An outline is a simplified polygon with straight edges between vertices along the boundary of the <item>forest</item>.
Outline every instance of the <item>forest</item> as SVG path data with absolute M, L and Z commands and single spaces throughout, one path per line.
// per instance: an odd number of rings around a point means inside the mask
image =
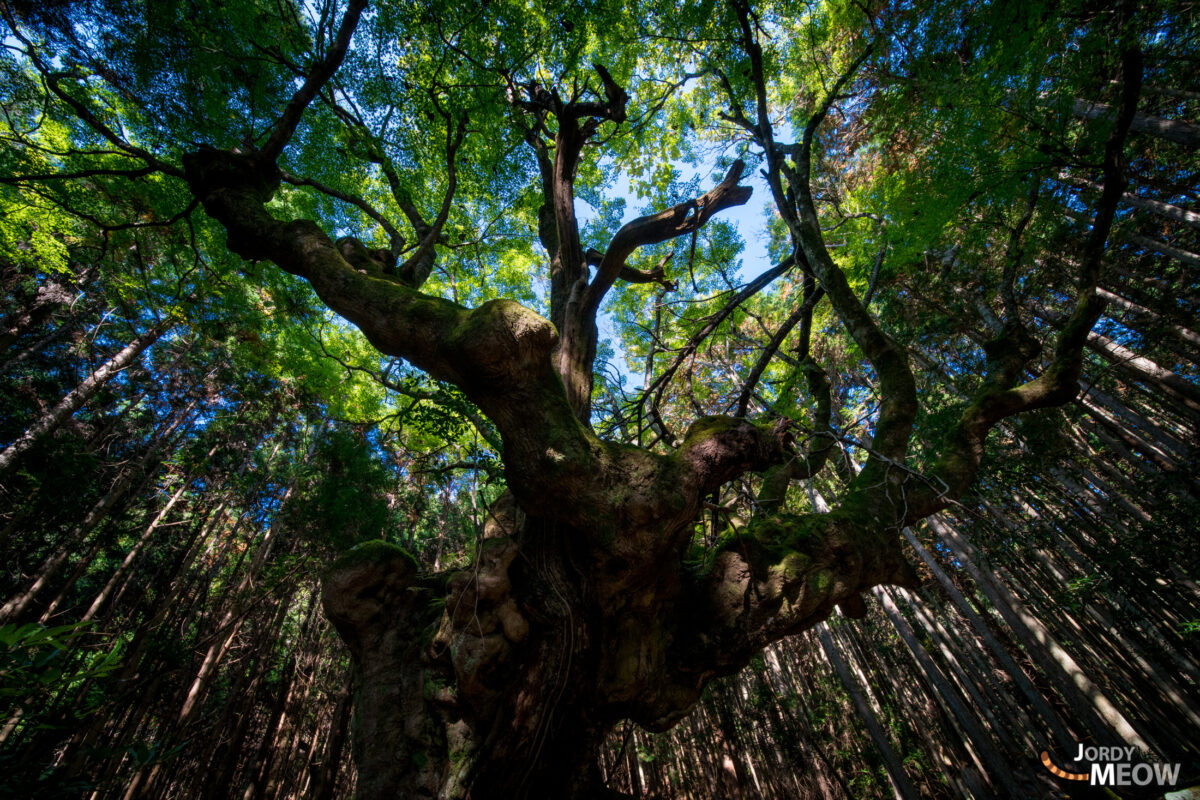
M 0 797 L 63 799 L 790 800 L 1200 797 L 1200 5 L 1193 0 L 590 0 L 571 4 L 529 0 L 0 0 Z

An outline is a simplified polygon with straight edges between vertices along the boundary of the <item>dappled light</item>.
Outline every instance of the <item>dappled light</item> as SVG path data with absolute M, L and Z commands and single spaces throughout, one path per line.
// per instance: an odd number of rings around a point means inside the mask
M 0 795 L 98 800 L 313 798 L 484 800 L 1154 797 L 1200 785 L 1200 458 L 1199 10 L 1186 3 L 1063 4 L 810 0 L 553 4 L 514 2 L 15 0 L 0 3 L 0 546 Z

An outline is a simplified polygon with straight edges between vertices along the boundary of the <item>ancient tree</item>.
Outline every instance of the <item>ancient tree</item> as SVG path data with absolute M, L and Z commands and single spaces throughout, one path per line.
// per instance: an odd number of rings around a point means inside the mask
M 882 85 L 905 86 L 903 41 L 919 22 L 911 10 L 885 7 L 757 8 L 741 2 L 625 21 L 592 60 L 576 48 L 569 63 L 520 49 L 521 8 L 485 9 L 471 20 L 439 7 L 391 10 L 351 0 L 344 9 L 327 2 L 305 27 L 302 8 L 253 8 L 243 28 L 246 75 L 231 80 L 228 115 L 246 122 L 238 140 L 209 116 L 206 129 L 184 131 L 146 74 L 182 87 L 200 79 L 186 64 L 140 64 L 140 79 L 101 64 L 109 33 L 74 22 L 85 10 L 70 3 L 7 18 L 24 60 L 109 162 L 94 173 L 153 176 L 178 197 L 185 215 L 202 211 L 221 228 L 228 249 L 248 262 L 267 261 L 308 282 L 324 304 L 358 328 L 375 348 L 462 392 L 493 432 L 508 491 L 489 509 L 472 565 L 428 574 L 401 548 L 379 540 L 357 546 L 329 568 L 323 608 L 353 652 L 356 668 L 354 748 L 360 797 L 606 797 L 594 756 L 607 733 L 623 719 L 658 732 L 686 717 L 712 679 L 737 672 L 768 644 L 821 623 L 839 606 L 849 617 L 863 613 L 864 592 L 879 584 L 913 585 L 917 575 L 902 555 L 902 529 L 958 501 L 976 477 L 990 431 L 1021 412 L 1063 404 L 1076 396 L 1084 346 L 1106 303 L 1096 288 L 1119 201 L 1126 189 L 1126 142 L 1135 121 L 1143 68 L 1139 33 L 1128 15 L 1095 24 L 1118 43 L 1099 55 L 1106 111 L 1086 146 L 1095 198 L 1082 234 L 1055 333 L 1022 306 L 1035 262 L 1026 252 L 1027 229 L 1058 140 L 1046 130 L 1027 211 L 1006 233 L 987 301 L 996 304 L 975 391 L 919 458 L 911 453 L 920 407 L 908 344 L 891 336 L 872 309 L 873 294 L 891 292 L 877 262 L 865 294 L 830 251 L 830 214 L 843 215 L 828 179 L 833 150 L 851 145 L 847 122 Z M 766 184 L 784 257 L 706 317 L 636 404 L 637 424 L 654 438 L 603 436 L 596 429 L 598 320 L 615 285 L 674 292 L 694 264 L 697 236 L 715 217 L 752 199 L 747 160 L 735 159 L 702 192 L 619 225 L 600 242 L 577 218 L 577 183 L 631 128 L 644 139 L 666 102 L 690 83 L 703 89 L 715 129 L 736 140 Z M 427 288 L 439 262 L 460 244 L 448 231 L 471 182 L 477 193 L 488 172 L 531 187 L 538 272 L 548 281 L 541 312 L 513 299 L 488 299 L 468 307 Z M 683 427 L 656 406 L 675 372 L 738 306 L 783 275 L 797 280 L 788 315 L 744 376 L 727 415 L 697 414 Z M 876 397 L 867 440 L 848 443 L 839 432 L 830 377 L 812 345 L 819 309 L 831 310 L 873 376 Z M 790 79 L 777 45 L 802 14 L 827 15 L 842 32 L 811 91 L 780 88 Z M 773 358 L 786 358 L 798 379 L 804 422 L 757 401 L 756 386 Z M 787 486 L 825 471 L 840 471 L 842 491 L 825 512 L 789 512 Z M 419 140 L 441 161 L 440 179 L 422 196 L 406 168 L 397 142 Z M 289 197 L 311 191 L 375 226 L 376 248 L 343 218 L 297 213 Z M 716 537 L 719 493 L 733 482 L 756 487 L 752 513 Z M 306 174 L 316 150 L 363 188 L 355 193 Z M 288 36 L 269 42 L 247 31 L 278 12 Z M 547 13 L 538 19 L 569 39 L 584 22 Z M 651 44 L 666 49 L 649 67 L 619 52 Z M 632 83 L 660 91 L 631 112 Z M 396 60 L 410 65 L 400 80 L 370 69 Z M 655 261 L 641 254 L 673 241 L 680 255 Z M 489 135 L 513 143 L 478 164 Z M 617 25 L 621 9 L 605 9 L 588 26 Z M 796 93 L 786 118 L 778 112 L 783 90 Z

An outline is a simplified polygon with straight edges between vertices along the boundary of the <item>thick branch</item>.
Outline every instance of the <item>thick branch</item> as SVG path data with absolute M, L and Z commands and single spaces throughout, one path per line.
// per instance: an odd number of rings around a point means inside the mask
M 596 120 L 605 119 L 618 123 L 624 122 L 626 118 L 626 107 L 628 96 L 624 89 L 616 83 L 609 72 L 601 65 L 597 63 L 593 65 L 603 84 L 605 97 L 604 101 L 586 102 L 575 101 L 565 105 L 557 112 L 558 116 L 576 119 L 589 119 Z
M 619 124 L 625 120 L 628 96 L 602 65 L 593 64 L 604 88 L 605 100 L 564 102 L 556 89 L 547 89 L 532 81 L 519 88 L 510 82 L 509 92 L 513 103 L 533 116 L 535 124 L 527 129 L 526 139 L 538 156 L 546 202 L 553 212 L 555 241 L 547 248 L 551 255 L 552 299 L 552 320 L 562 329 L 561 317 L 576 282 L 584 278 L 584 260 L 574 208 L 574 179 L 582 150 L 601 122 L 607 120 Z M 549 115 L 558 121 L 552 158 L 548 152 L 542 137 Z M 539 224 L 544 242 L 550 227 L 548 220 Z
M 583 305 L 584 313 L 594 313 L 604 296 L 621 273 L 629 256 L 640 247 L 659 243 L 698 230 L 717 212 L 732 207 L 745 204 L 752 194 L 752 188 L 737 185 L 746 166 L 739 160 L 733 163 L 720 183 L 700 197 L 658 213 L 644 216 L 623 225 L 609 245 L 597 269 L 597 273 L 587 291 Z
M 809 478 L 819 473 L 824 467 L 837 441 L 831 427 L 832 411 L 831 386 L 825 371 L 808 356 L 799 368 L 805 371 L 810 394 L 816 399 L 813 417 L 813 432 L 804 454 L 766 472 L 758 496 L 758 504 L 765 513 L 775 513 L 781 509 L 786 499 L 787 490 L 791 481 Z
M 1011 231 L 1006 253 L 1001 286 L 1001 295 L 1004 306 L 1006 321 L 1012 325 L 1022 325 L 1015 290 L 1017 272 L 1023 263 L 1023 235 L 1032 218 L 1036 205 L 1039 187 L 1035 178 L 1024 213 L 1015 227 Z
M 495 300 L 471 311 L 441 298 L 426 296 L 405 285 L 360 273 L 346 262 L 333 242 L 315 223 L 306 220 L 278 221 L 264 207 L 278 184 L 277 170 L 249 156 L 203 150 L 184 157 L 189 184 L 209 214 L 227 229 L 229 249 L 247 259 L 270 259 L 284 269 L 308 280 L 324 303 L 361 329 L 373 345 L 383 353 L 402 357 L 434 377 L 455 385 L 494 423 L 502 436 L 508 483 L 521 501 L 535 508 L 548 493 L 576 496 L 578 503 L 554 506 L 584 519 L 607 505 L 595 483 L 597 442 L 577 420 L 565 399 L 559 379 L 551 368 L 549 355 L 557 340 L 550 322 L 513 301 Z
M 889 461 L 899 462 L 904 460 L 917 409 L 916 389 L 906 353 L 882 331 L 852 290 L 843 272 L 833 261 L 826 249 L 808 179 L 808 163 L 805 157 L 789 182 L 797 201 L 797 223 L 793 230 L 802 251 L 843 324 L 874 368 L 879 380 L 881 407 L 873 438 L 873 455 L 860 475 L 859 486 L 883 485 Z
M 696 421 L 687 431 L 682 444 L 673 456 L 687 470 L 690 486 L 701 496 L 707 495 L 725 483 L 749 471 L 761 471 L 784 461 L 792 454 L 793 439 L 788 422 L 782 419 L 769 426 L 761 426 L 742 419 L 723 416 L 709 416 Z
M 677 282 L 671 280 L 666 277 L 665 266 L 674 256 L 674 251 L 664 256 L 653 269 L 646 271 L 638 270 L 628 266 L 623 266 L 617 276 L 619 280 L 632 284 L 657 283 L 667 290 L 674 290 L 677 286 Z M 585 258 L 588 265 L 594 267 L 600 265 L 605 254 L 593 248 L 589 248 L 585 253 Z
M 742 29 L 743 45 L 750 59 L 755 90 L 758 122 L 754 130 L 755 139 L 767 155 L 767 178 L 775 201 L 796 245 L 797 257 L 817 278 L 847 330 L 875 369 L 878 376 L 882 401 L 873 441 L 873 456 L 860 477 L 859 486 L 886 486 L 890 464 L 904 460 L 917 408 L 916 391 L 906 354 L 883 332 L 851 289 L 843 272 L 833 261 L 826 248 L 814 199 L 810 187 L 811 151 L 816 132 L 846 84 L 852 79 L 873 49 L 874 41 L 841 74 L 807 123 L 799 145 L 783 146 L 775 143 L 769 116 L 761 60 L 761 49 L 757 43 L 748 7 L 740 4 L 737 10 Z M 783 156 L 784 152 L 792 154 L 796 166 L 790 167 Z
M 681 619 L 671 634 L 670 668 L 657 677 L 663 685 L 645 693 L 648 707 L 635 710 L 636 722 L 656 730 L 667 728 L 690 709 L 686 699 L 697 697 L 701 688 L 714 677 L 734 673 L 770 643 L 810 628 L 829 617 L 836 605 L 857 606 L 861 592 L 883 583 L 916 587 L 917 576 L 901 555 L 900 539 L 891 530 L 840 509 L 826 514 L 776 515 L 755 520 L 746 530 L 723 546 L 706 574 L 686 583 L 679 604 Z

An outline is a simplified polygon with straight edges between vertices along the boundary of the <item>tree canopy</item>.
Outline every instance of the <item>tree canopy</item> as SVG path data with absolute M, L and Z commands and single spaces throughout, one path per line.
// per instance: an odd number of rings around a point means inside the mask
M 935 583 L 956 597 L 939 558 L 976 565 L 975 551 L 944 515 L 999 514 L 1036 485 L 1098 491 L 1135 509 L 1117 544 L 1086 551 L 1103 562 L 1123 554 L 1194 593 L 1192 538 L 1141 511 L 1146 491 L 1183 519 L 1196 504 L 1196 256 L 1197 11 L 1188 4 L 890 2 L 490 3 L 62 0 L 3 5 L 0 267 L 6 289 L 0 479 L 17 504 L 0 536 L 21 558 L 0 615 L 14 652 L 75 651 L 72 683 L 53 695 L 58 721 L 29 736 L 29 752 L 53 753 L 58 776 L 78 780 L 105 727 L 92 724 L 65 742 L 54 735 L 95 710 L 66 698 L 132 679 L 147 653 L 181 664 L 187 646 L 160 633 L 193 569 L 209 565 L 218 597 L 194 633 L 206 654 L 179 708 L 156 718 L 155 750 L 133 754 L 127 798 L 167 792 L 167 771 L 246 622 L 322 649 L 314 588 L 296 576 L 322 573 L 322 606 L 353 659 L 356 797 L 605 797 L 615 792 L 604 744 L 618 730 L 668 731 L 693 712 L 709 684 L 762 662 L 767 646 L 813 629 L 843 683 L 850 680 L 825 621 L 868 617 L 872 597 L 909 642 L 895 599 Z M 1152 746 L 1145 731 L 1102 703 L 1078 703 L 1096 738 Z M 110 609 L 131 625 L 111 647 L 68 647 Z M 1067 477 L 1093 443 L 1129 455 L 1124 467 Z M 985 568 L 971 573 L 987 603 L 1033 630 Z M 1060 748 L 1070 746 L 1066 730 L 1026 678 L 1020 685 Z M 41 694 L 21 679 L 3 744 Z M 137 569 L 155 575 L 138 601 L 115 597 Z M 1196 668 L 1185 644 L 1159 636 L 1160 657 Z M 260 586 L 278 587 L 277 616 L 255 616 Z M 286 767 L 267 762 L 252 782 L 277 792 Z M 1066 407 L 1089 409 L 1096 431 L 1079 439 Z M 183 496 L 187 535 L 159 531 Z M 902 796 L 915 789 L 885 751 L 886 775 Z M 237 679 L 258 691 L 272 673 L 266 665 Z M 276 701 L 278 731 L 296 700 L 290 688 Z M 964 597 L 964 626 L 991 633 Z M 338 769 L 308 787 L 332 797 Z M 929 549 L 912 531 L 938 531 L 944 542 Z M 325 757 L 338 761 L 345 743 L 330 735 Z M 1176 701 L 1195 715 L 1195 684 Z M 1012 548 L 1033 542 L 1013 526 Z

